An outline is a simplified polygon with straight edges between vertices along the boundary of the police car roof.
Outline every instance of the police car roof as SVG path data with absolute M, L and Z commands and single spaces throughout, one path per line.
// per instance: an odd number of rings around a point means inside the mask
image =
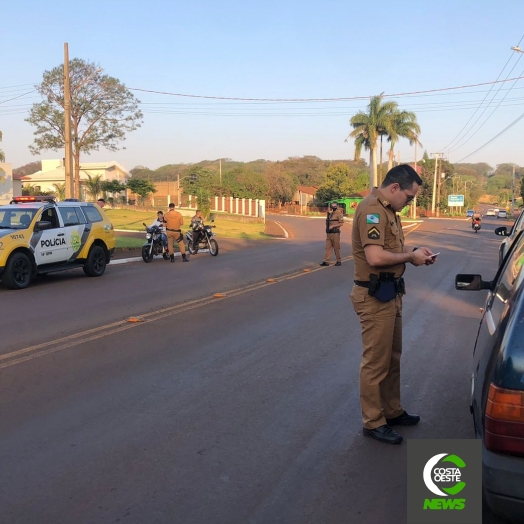
M 80 206 L 85 207 L 90 206 L 94 206 L 94 203 L 90 202 L 69 201 L 63 201 L 55 203 L 57 206 L 62 207 Z

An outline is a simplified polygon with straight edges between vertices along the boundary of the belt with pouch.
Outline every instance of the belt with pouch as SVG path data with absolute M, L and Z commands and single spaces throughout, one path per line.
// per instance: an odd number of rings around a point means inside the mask
M 397 294 L 405 294 L 405 283 L 403 277 L 388 279 L 387 280 L 379 278 L 374 280 L 373 282 L 367 281 L 354 280 L 355 285 L 369 289 L 369 294 L 381 301 L 386 302 L 393 299 Z M 376 275 L 371 275 L 372 277 L 376 277 Z
M 177 232 L 181 232 L 181 229 L 172 229 L 166 228 L 167 231 Z

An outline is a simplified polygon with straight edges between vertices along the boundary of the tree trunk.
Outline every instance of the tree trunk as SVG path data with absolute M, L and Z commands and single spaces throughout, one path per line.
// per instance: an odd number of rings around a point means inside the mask
M 79 163 L 80 153 L 75 152 L 74 155 L 74 167 L 75 177 L 74 198 L 80 199 L 80 168 Z
M 370 189 L 377 187 L 377 150 L 377 146 L 376 142 L 370 150 Z
M 392 169 L 393 165 L 394 151 L 394 143 L 392 142 L 389 152 L 388 165 L 388 171 Z
M 379 167 L 380 182 L 382 182 L 383 178 L 382 174 L 383 168 L 383 135 L 381 135 L 380 138 L 380 165 L 379 163 L 380 169 Z

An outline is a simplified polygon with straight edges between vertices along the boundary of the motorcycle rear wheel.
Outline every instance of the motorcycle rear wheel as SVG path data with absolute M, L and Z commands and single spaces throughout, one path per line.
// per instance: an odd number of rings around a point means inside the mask
M 151 251 L 151 246 L 143 246 L 142 249 L 142 257 L 144 261 L 144 262 L 149 263 L 153 260 L 153 255 Z
M 210 239 L 209 242 L 209 253 L 213 256 L 217 256 L 219 252 L 219 249 L 217 241 L 214 239 Z

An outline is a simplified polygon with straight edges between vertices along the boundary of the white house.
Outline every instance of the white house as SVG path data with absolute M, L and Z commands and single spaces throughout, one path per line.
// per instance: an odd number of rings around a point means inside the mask
M 55 191 L 56 189 L 52 184 L 61 184 L 65 183 L 65 170 L 63 160 L 56 159 L 50 160 L 42 160 L 42 169 L 34 174 L 23 177 L 23 185 L 34 185 L 36 190 L 43 191 Z M 83 189 L 83 182 L 88 180 L 88 175 L 92 178 L 101 175 L 103 181 L 109 181 L 116 180 L 122 183 L 126 183 L 128 179 L 132 177 L 132 174 L 116 161 L 93 163 L 80 163 L 80 183 L 81 199 L 85 199 L 85 195 Z

